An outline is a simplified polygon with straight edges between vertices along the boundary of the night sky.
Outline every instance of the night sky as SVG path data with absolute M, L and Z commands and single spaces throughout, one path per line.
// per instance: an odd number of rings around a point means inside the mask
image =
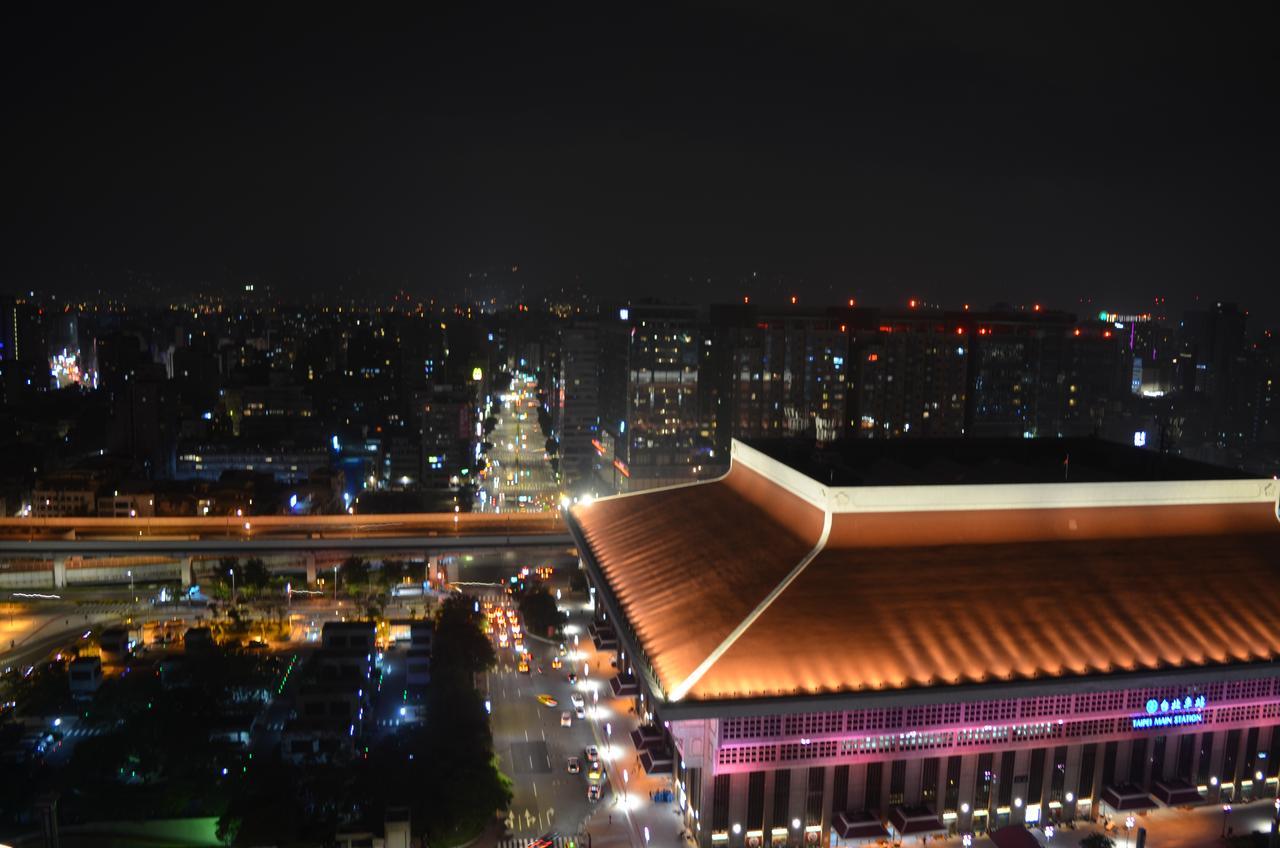
M 1070 308 L 1090 296 L 1095 308 L 1132 309 L 1165 295 L 1173 315 L 1194 296 L 1237 300 L 1265 321 L 1280 318 L 1275 234 L 1280 231 L 1275 29 L 1262 4 L 918 4 L 701 4 L 638 12 L 638 4 L 525 3 L 508 10 L 480 3 L 414 17 L 321 17 L 322 4 L 272 12 L 246 6 L 103 6 L 72 14 L 65 7 L 3 12 L 6 147 L 0 288 L 118 286 L 146 277 L 180 292 L 202 284 L 254 278 L 297 290 L 402 286 L 415 293 L 452 293 L 471 271 L 541 287 L 574 284 L 595 293 L 707 301 L 740 295 L 898 303 L 913 295 L 948 304 L 1039 301 Z

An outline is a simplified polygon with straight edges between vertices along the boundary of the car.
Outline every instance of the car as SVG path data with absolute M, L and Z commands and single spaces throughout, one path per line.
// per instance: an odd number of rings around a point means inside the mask
M 573 693 L 570 698 L 571 704 L 576 707 L 585 707 L 585 701 L 584 696 L 578 693 Z
M 567 675 L 568 682 L 572 685 L 575 685 L 578 680 L 577 674 L 572 672 Z
M 598 762 L 599 758 L 599 753 L 598 749 L 594 744 L 585 748 L 585 758 L 590 763 Z
M 560 723 L 562 727 L 571 727 L 573 715 L 568 711 L 562 711 L 560 718 Z
M 559 669 L 563 666 L 562 660 L 558 657 L 554 657 L 551 662 L 551 667 L 554 669 Z
M 518 664 L 517 668 L 520 673 L 526 674 L 530 674 L 530 667 L 528 662 L 522 659 Z
M 568 773 L 575 774 L 580 773 L 582 768 L 580 759 L 577 757 L 569 757 L 567 760 L 567 769 Z
M 536 696 L 537 701 L 545 706 L 554 707 L 558 705 L 558 701 L 553 697 L 547 694 L 540 694 Z
M 584 706 L 574 706 L 574 712 L 575 716 L 580 720 L 585 720 L 586 716 L 586 712 Z
M 587 789 L 587 799 L 591 802 L 596 802 L 600 800 L 601 796 L 601 787 L 596 784 L 590 784 Z
M 587 779 L 594 781 L 599 781 L 603 780 L 604 774 L 604 767 L 602 763 L 598 761 L 592 763 L 588 766 Z

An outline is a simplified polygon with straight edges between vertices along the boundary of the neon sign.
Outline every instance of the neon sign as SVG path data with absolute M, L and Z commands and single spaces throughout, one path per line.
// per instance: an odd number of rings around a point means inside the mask
M 1184 698 L 1160 699 L 1150 698 L 1145 705 L 1145 714 L 1131 718 L 1132 729 L 1143 729 L 1157 727 L 1167 727 L 1200 724 L 1204 722 L 1203 710 L 1206 705 L 1206 697 L 1202 695 L 1193 697 L 1189 695 Z
M 1167 699 L 1159 700 L 1152 698 L 1146 702 L 1145 708 L 1147 715 L 1193 709 L 1202 710 L 1206 705 L 1206 698 L 1202 695 L 1193 698 L 1189 695 L 1184 699 L 1175 698 L 1171 701 Z
M 1140 729 L 1198 724 L 1203 723 L 1204 719 L 1203 714 L 1194 712 L 1163 715 L 1136 717 L 1132 719 L 1132 729 Z

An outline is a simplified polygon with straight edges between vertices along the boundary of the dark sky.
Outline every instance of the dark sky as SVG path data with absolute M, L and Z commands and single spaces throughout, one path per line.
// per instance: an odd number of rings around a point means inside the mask
M 321 17 L 322 4 L 265 12 L 252 7 L 108 4 L 74 13 L 65 4 L 3 14 L 6 244 L 0 264 L 0 287 L 119 283 L 126 270 L 181 288 L 203 280 L 262 279 L 315 290 L 344 283 L 446 292 L 470 271 L 519 266 L 526 281 L 700 300 L 736 296 L 754 271 L 756 295 L 898 303 L 911 294 L 948 303 L 1039 300 L 1069 308 L 1083 295 L 1111 308 L 1139 308 L 1161 294 L 1178 307 L 1193 295 L 1238 300 L 1260 317 L 1279 318 L 1277 52 L 1263 4 L 1016 4 L 705 4 L 638 10 L 644 4 L 527 2 L 511 9 L 473 2 L 415 17 Z

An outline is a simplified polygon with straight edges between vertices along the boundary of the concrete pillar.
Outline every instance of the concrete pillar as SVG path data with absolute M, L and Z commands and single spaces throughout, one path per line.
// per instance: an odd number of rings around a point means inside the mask
M 313 586 L 316 582 L 317 578 L 316 569 L 316 558 L 314 552 L 307 552 L 304 556 L 304 561 L 306 569 L 306 581 L 308 586 Z
M 65 588 L 67 584 L 66 579 L 66 556 L 54 556 L 52 566 L 54 588 Z
M 179 559 L 181 584 L 184 588 L 192 586 L 193 581 L 193 556 L 186 556 Z

